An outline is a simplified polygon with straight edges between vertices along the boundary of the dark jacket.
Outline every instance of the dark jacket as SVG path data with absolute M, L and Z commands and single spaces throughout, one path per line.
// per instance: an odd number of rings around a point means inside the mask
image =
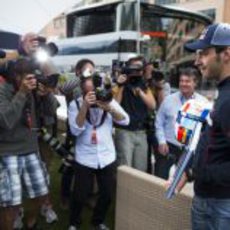
M 133 93 L 132 87 L 129 85 L 125 85 L 122 97 L 122 100 L 120 104 L 125 111 L 126 112 L 127 112 L 130 118 L 130 122 L 128 126 L 123 126 L 115 124 L 115 127 L 118 128 L 127 130 L 132 131 L 136 131 L 145 130 L 146 128 L 146 121 L 148 117 L 148 108 L 147 106 L 141 98 Z M 148 87 L 147 89 L 144 85 L 140 87 L 143 90 L 150 90 Z
M 0 84 L 0 155 L 24 154 L 38 151 L 37 128 L 38 128 L 37 123 L 34 100 L 34 98 L 31 93 L 27 95 L 19 91 L 15 92 L 14 86 L 8 83 Z M 41 98 L 40 106 L 42 110 L 43 115 L 47 115 L 52 116 L 56 113 L 56 109 L 58 105 L 56 98 L 50 94 Z M 25 109 L 29 102 L 30 104 L 31 116 L 31 127 L 29 127 L 26 114 Z
M 198 145 L 194 160 L 195 189 L 195 194 L 201 197 L 208 198 L 208 197 L 217 198 L 230 198 L 230 77 L 219 83 L 218 87 L 218 91 L 219 95 L 215 102 L 214 107 L 210 115 L 212 123 L 207 125 L 202 135 Z

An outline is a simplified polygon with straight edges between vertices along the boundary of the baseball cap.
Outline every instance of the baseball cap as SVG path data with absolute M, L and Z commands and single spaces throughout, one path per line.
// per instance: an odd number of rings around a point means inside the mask
M 230 46 L 230 24 L 224 23 L 219 23 L 217 24 L 213 24 L 204 29 L 198 40 L 192 41 L 194 42 L 189 42 L 186 44 L 185 45 L 185 49 L 187 49 L 189 51 L 195 51 L 201 49 L 203 49 L 216 46 Z

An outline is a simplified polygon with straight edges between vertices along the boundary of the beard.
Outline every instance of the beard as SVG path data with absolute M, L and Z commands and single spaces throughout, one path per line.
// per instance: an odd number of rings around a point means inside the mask
M 214 60 L 204 67 L 202 68 L 201 66 L 200 71 L 202 74 L 202 75 L 205 79 L 212 80 L 219 80 L 220 77 L 222 72 L 222 65 L 221 58 L 219 54 L 217 54 Z

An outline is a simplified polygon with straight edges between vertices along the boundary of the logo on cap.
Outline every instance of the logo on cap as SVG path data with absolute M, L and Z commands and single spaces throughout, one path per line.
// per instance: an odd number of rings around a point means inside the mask
M 209 28 L 205 28 L 202 32 L 199 38 L 199 40 L 203 40 L 205 38 Z

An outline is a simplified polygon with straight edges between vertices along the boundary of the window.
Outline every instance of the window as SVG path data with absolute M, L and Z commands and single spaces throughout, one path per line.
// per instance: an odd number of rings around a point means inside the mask
M 163 4 L 161 5 L 166 4 L 171 4 L 176 3 L 179 1 L 177 0 L 156 0 L 155 3 L 160 5 Z
M 90 54 L 101 54 L 105 53 L 124 52 L 136 52 L 136 41 L 132 40 L 119 40 L 115 41 L 104 41 L 85 43 L 80 43 L 79 46 L 72 46 L 70 45 L 66 47 L 60 48 L 59 47 L 59 51 L 58 55 L 71 55 Z
M 115 5 L 111 5 L 108 7 L 104 7 L 93 9 L 86 11 L 74 14 L 68 16 L 67 21 L 68 26 L 67 33 L 68 37 L 73 37 L 103 33 L 111 32 L 115 31 L 116 15 L 116 10 Z
M 136 5 L 132 2 L 130 3 L 125 3 L 121 4 L 121 11 L 120 26 L 120 30 L 128 30 L 135 31 L 137 28 L 137 23 L 136 18 L 137 20 L 136 9 Z

